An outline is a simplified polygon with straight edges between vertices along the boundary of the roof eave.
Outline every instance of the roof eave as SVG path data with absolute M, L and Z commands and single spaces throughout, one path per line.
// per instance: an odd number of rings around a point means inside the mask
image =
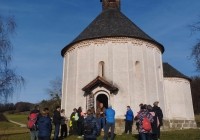
M 157 47 L 158 45 L 158 47 L 163 54 L 165 50 L 163 45 L 155 41 L 149 40 L 142 38 L 130 36 L 105 36 L 103 37 L 96 37 L 84 39 L 72 42 L 64 47 L 61 51 L 61 55 L 63 58 L 65 54 L 71 47 L 72 46 L 77 43 L 88 40 L 97 39 L 103 38 L 116 37 L 126 37 L 139 39 L 155 44 Z

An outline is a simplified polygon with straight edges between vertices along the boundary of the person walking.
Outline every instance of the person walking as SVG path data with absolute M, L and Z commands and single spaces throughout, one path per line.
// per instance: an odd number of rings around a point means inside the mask
M 44 108 L 42 111 L 41 115 L 38 120 L 38 139 L 41 140 L 50 140 L 51 132 L 52 131 L 51 118 L 50 119 L 48 112 L 49 114 L 49 110 L 48 108 Z
M 32 111 L 30 113 L 28 117 L 28 125 L 27 123 L 29 130 L 30 128 L 30 132 L 31 140 L 38 140 L 38 123 L 37 125 L 38 118 L 40 114 L 39 105 L 36 105 Z
M 84 120 L 84 140 L 97 140 L 97 136 L 99 135 L 100 131 L 100 127 L 98 123 L 96 118 L 94 117 L 93 112 L 90 108 L 88 111 L 87 109 L 87 116 Z
M 158 133 L 158 140 L 160 139 L 160 128 L 163 124 L 163 113 L 161 108 L 159 107 L 158 106 L 159 102 L 157 101 L 153 103 L 153 111 L 157 114 L 159 122 L 157 123 L 159 123 L 158 126 L 158 130 L 157 135 Z
M 108 138 L 108 132 L 111 127 L 111 140 L 114 140 L 114 136 L 115 122 L 115 110 L 113 110 L 111 105 L 109 105 L 105 112 L 106 120 L 105 130 L 104 133 L 104 139 L 102 140 L 107 140 Z
M 125 134 L 132 134 L 132 128 L 134 116 L 132 109 L 131 110 L 130 106 L 127 106 L 127 109 L 125 117 L 126 117 L 125 120 Z
M 62 139 L 66 138 L 68 133 L 67 128 L 67 118 L 65 114 L 65 110 L 63 108 L 61 111 L 61 137 L 60 135 L 61 139 Z
M 58 140 L 59 130 L 60 132 L 61 119 L 60 110 L 61 110 L 60 106 L 57 106 L 55 112 L 54 110 L 53 118 L 53 122 L 55 126 L 54 136 L 54 140 Z
M 151 129 L 151 123 L 153 123 L 153 117 L 149 111 L 147 109 L 147 105 L 143 105 L 142 107 L 141 105 L 141 109 L 137 116 L 138 120 L 137 119 L 139 126 L 139 139 L 142 140 L 149 140 L 151 139 L 150 135 Z

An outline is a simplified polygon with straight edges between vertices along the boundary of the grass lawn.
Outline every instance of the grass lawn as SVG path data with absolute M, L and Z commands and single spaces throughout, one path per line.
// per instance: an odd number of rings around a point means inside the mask
M 188 130 L 181 130 L 166 132 L 162 132 L 161 135 L 161 140 L 200 140 L 200 130 L 198 129 L 190 129 Z M 0 134 L 0 140 L 30 140 L 30 136 L 29 133 L 20 134 L 20 133 L 18 134 L 7 135 L 1 136 Z M 137 139 L 136 135 L 124 135 L 120 136 L 116 136 L 115 140 L 137 140 Z M 69 137 L 68 137 L 64 140 L 81 140 L 76 137 L 78 136 L 71 136 Z M 99 137 L 98 140 L 102 140 L 102 137 Z
M 10 120 L 25 124 L 27 124 L 28 113 L 27 115 L 27 113 L 13 114 L 4 113 L 4 114 L 8 120 Z

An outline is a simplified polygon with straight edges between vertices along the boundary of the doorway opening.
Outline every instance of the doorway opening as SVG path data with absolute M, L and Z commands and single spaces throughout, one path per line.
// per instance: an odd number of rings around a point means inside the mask
M 106 108 L 108 108 L 108 97 L 104 94 L 99 94 L 96 98 L 96 107 L 98 107 L 100 103 L 103 103 L 103 106 Z

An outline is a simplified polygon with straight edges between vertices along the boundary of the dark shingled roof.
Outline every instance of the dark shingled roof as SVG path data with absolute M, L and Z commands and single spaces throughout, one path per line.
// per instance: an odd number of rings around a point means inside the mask
M 98 76 L 96 78 L 84 87 L 83 86 L 82 90 L 85 91 L 85 95 L 90 94 L 92 90 L 99 86 L 100 87 L 104 87 L 110 91 L 111 93 L 115 94 L 117 93 L 119 89 L 109 82 L 108 81 L 107 82 L 105 78 Z
M 191 79 L 177 70 L 169 64 L 167 63 L 163 63 L 163 73 L 164 77 L 173 77 L 182 78 L 186 79 L 191 80 Z
M 102 11 L 103 12 L 98 15 L 86 29 L 75 39 L 69 44 L 63 48 L 61 52 L 62 56 L 63 56 L 70 46 L 78 42 L 85 40 L 100 38 L 109 37 L 128 37 L 140 39 L 156 44 L 161 51 L 162 52 L 164 52 L 164 47 L 159 43 L 153 39 L 144 32 L 136 25 L 123 14 L 117 9 L 111 9 L 113 8 Z

